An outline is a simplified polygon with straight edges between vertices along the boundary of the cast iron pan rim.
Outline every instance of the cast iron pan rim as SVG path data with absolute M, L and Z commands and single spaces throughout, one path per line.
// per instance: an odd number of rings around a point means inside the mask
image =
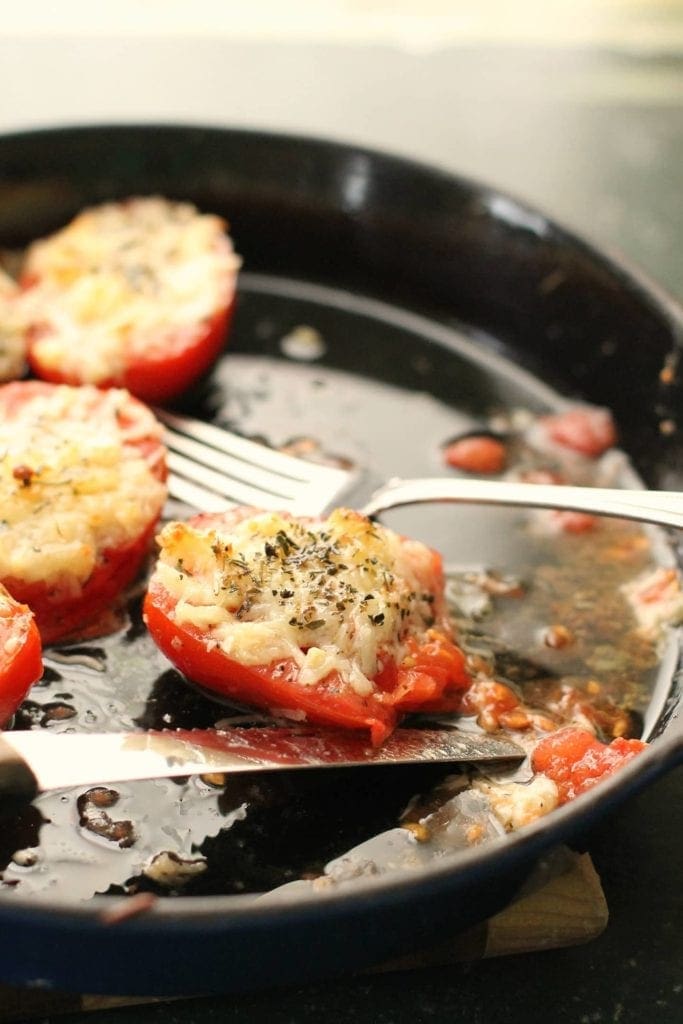
M 260 127 L 236 127 L 198 122 L 150 121 L 97 122 L 43 126 L 0 134 L 0 149 L 4 141 L 39 140 L 69 136 L 86 138 L 94 133 L 110 132 L 120 136 L 156 133 L 200 138 L 206 136 L 242 138 L 264 141 L 273 140 L 305 150 L 359 155 L 402 171 L 422 176 L 444 185 L 452 184 L 488 200 L 498 197 L 511 201 L 522 213 L 543 221 L 545 234 L 557 244 L 571 246 L 611 273 L 653 311 L 663 316 L 672 328 L 678 345 L 683 347 L 683 299 L 679 300 L 621 252 L 603 245 L 599 247 L 575 232 L 537 206 L 489 183 L 454 172 L 441 166 L 351 141 L 300 132 L 292 133 Z M 501 217 L 496 217 L 513 230 L 514 226 Z
M 286 903 L 260 904 L 251 896 L 186 897 L 159 901 L 148 915 L 117 924 L 118 933 L 155 931 L 159 926 L 227 930 L 239 929 L 241 922 L 281 923 L 284 914 L 289 921 L 319 915 L 323 908 L 331 913 L 379 899 L 388 904 L 429 891 L 447 880 L 471 876 L 475 884 L 482 871 L 533 862 L 533 857 L 575 835 L 580 828 L 603 811 L 638 791 L 683 758 L 683 740 L 674 718 L 653 745 L 618 774 L 581 798 L 555 811 L 549 824 L 544 818 L 521 831 L 463 853 L 451 862 L 446 859 L 412 877 L 409 872 L 357 883 L 352 889 L 330 894 L 308 894 Z M 0 158 L 3 141 L 40 140 L 68 136 L 86 138 L 94 132 L 128 136 L 151 132 L 198 138 L 208 136 L 272 140 L 306 150 L 344 154 L 354 153 L 446 185 L 451 184 L 488 199 L 500 196 L 514 203 L 521 212 L 544 220 L 543 235 L 558 245 L 573 248 L 588 257 L 639 298 L 653 313 L 666 320 L 678 345 L 683 341 L 683 305 L 620 255 L 598 249 L 537 209 L 501 190 L 426 163 L 374 149 L 317 136 L 197 124 L 139 122 L 46 127 L 0 135 Z M 43 919 L 92 923 L 101 928 L 102 897 L 82 906 L 49 905 L 39 900 L 12 900 L 0 905 L 0 917 Z M 509 230 L 530 230 L 508 224 Z

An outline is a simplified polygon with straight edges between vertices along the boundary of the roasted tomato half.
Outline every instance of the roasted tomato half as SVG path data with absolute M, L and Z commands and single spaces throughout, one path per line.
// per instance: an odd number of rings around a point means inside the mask
M 24 381 L 0 386 L 0 447 L 2 451 L 0 505 L 0 580 L 15 599 L 32 607 L 44 644 L 72 633 L 97 617 L 135 576 L 149 551 L 166 495 L 166 466 L 161 427 L 149 410 L 125 391 Z
M 372 742 L 378 745 L 391 732 L 402 713 L 423 708 L 451 707 L 455 695 L 470 685 L 462 653 L 453 640 L 445 609 L 441 560 L 435 552 L 419 542 L 405 539 L 354 511 L 338 508 L 325 520 L 296 519 L 282 514 L 241 508 L 219 515 L 203 515 L 166 525 L 159 536 L 160 554 L 145 601 L 145 617 L 150 633 L 164 654 L 191 680 L 237 702 L 248 703 L 289 718 L 370 731 Z
M 146 402 L 162 402 L 181 392 L 211 366 L 224 344 L 232 313 L 239 260 L 235 254 L 223 220 L 217 216 L 199 213 L 193 205 L 152 197 L 109 203 L 83 211 L 67 227 L 29 247 L 22 274 L 24 320 L 27 325 L 30 366 L 38 377 L 52 382 L 123 387 Z
M 27 606 L 16 602 L 4 588 L 0 586 L 0 726 L 5 725 L 20 705 L 32 685 L 40 679 L 43 671 L 41 638 L 33 614 Z

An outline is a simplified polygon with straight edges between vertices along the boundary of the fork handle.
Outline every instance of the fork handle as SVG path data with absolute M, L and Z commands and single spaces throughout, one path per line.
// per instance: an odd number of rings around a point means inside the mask
M 369 517 L 402 505 L 431 502 L 475 503 L 506 506 L 515 506 L 571 510 L 629 519 L 682 529 L 683 525 L 683 493 L 679 492 L 554 485 L 456 478 L 423 478 L 391 481 L 376 492 L 365 505 L 364 511 Z

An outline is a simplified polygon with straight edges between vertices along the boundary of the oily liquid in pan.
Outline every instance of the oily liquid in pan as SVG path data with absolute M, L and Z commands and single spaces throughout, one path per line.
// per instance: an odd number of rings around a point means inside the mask
M 548 388 L 451 332 L 418 331 L 416 319 L 384 314 L 352 297 L 245 276 L 231 346 L 207 382 L 182 407 L 279 446 L 297 439 L 315 438 L 323 452 L 349 460 L 362 469 L 357 498 L 391 475 L 418 476 L 442 472 L 441 446 L 453 437 L 478 427 L 489 414 L 523 407 L 535 413 L 553 406 Z M 413 770 L 374 769 L 370 786 L 364 772 L 231 779 L 223 788 L 203 779 L 134 783 L 91 795 L 83 791 L 46 795 L 4 824 L 0 864 L 6 897 L 50 894 L 66 900 L 145 888 L 182 895 L 265 892 L 297 879 L 318 876 L 325 864 L 359 843 L 396 826 L 413 795 L 423 794 L 418 807 L 434 807 L 444 768 L 429 766 Z M 449 589 L 460 635 L 470 649 L 495 658 L 497 671 L 531 696 L 548 691 L 551 677 L 596 674 L 613 702 L 629 709 L 630 727 L 636 735 L 655 688 L 658 666 L 648 645 L 625 647 L 627 608 L 618 594 L 619 569 L 607 562 L 595 573 L 596 548 L 639 528 L 606 522 L 596 536 L 533 538 L 517 512 L 441 507 L 396 512 L 396 527 L 439 548 L 453 574 Z M 47 652 L 47 672 L 19 713 L 17 727 L 89 730 L 144 728 L 209 728 L 241 711 L 220 704 L 184 682 L 155 649 L 140 620 L 140 594 L 133 595 L 111 635 L 60 646 Z M 552 603 L 554 621 L 579 623 L 594 662 L 588 665 L 538 642 Z M 482 616 L 484 598 L 468 577 L 468 572 L 495 568 L 527 584 L 526 597 L 495 597 Z M 166 850 L 183 862 L 171 886 L 141 876 L 142 864 Z

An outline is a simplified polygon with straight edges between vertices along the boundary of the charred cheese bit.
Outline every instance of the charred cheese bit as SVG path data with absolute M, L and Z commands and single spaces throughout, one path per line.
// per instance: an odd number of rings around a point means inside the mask
M 158 515 L 165 499 L 166 489 L 137 450 L 124 443 L 118 415 L 123 400 L 131 402 L 126 392 L 57 386 L 25 403 L 19 415 L 0 418 L 0 577 L 20 579 L 27 583 L 71 579 L 76 589 L 89 578 L 100 552 L 132 542 Z M 140 414 L 139 429 L 146 436 L 161 437 L 161 426 L 138 402 Z
M 21 377 L 26 369 L 27 344 L 24 323 L 19 302 L 19 288 L 10 277 L 0 270 L 0 382 L 9 381 Z
M 361 696 L 374 691 L 373 680 L 388 658 L 399 664 L 406 655 L 405 641 L 408 636 L 424 636 L 437 619 L 444 627 L 441 599 L 434 596 L 440 585 L 432 551 L 419 542 L 406 540 L 355 511 L 336 509 L 326 521 L 298 520 L 273 512 L 257 513 L 229 527 L 230 532 L 175 522 L 167 525 L 161 533 L 156 578 L 176 601 L 175 622 L 205 631 L 208 643 L 245 665 L 269 664 L 280 659 L 293 659 L 299 667 L 298 682 L 311 686 L 335 671 Z
M 486 796 L 489 802 L 492 812 L 507 831 L 515 830 L 529 824 L 558 807 L 559 799 L 558 789 L 554 781 L 544 775 L 538 774 L 529 783 L 518 783 L 514 782 L 504 783 L 479 779 L 474 779 L 473 788 Z
M 31 286 L 26 293 L 36 335 L 32 341 L 39 363 L 47 370 L 59 371 L 63 379 L 75 378 L 90 384 L 121 379 L 127 364 L 138 355 L 172 354 L 175 346 L 186 345 L 187 335 L 231 303 L 239 262 L 220 216 L 199 213 L 192 204 L 171 202 L 158 196 L 109 203 L 83 211 L 63 230 L 30 246 L 22 275 Z

